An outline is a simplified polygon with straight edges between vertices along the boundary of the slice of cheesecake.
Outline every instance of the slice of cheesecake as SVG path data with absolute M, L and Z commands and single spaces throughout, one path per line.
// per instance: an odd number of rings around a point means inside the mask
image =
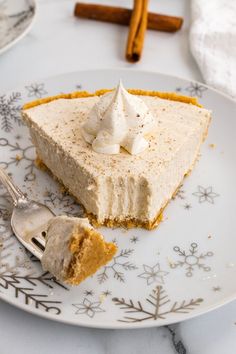
M 89 220 L 85 218 L 81 218 L 62 216 L 58 216 L 51 220 L 47 231 L 46 242 L 46 247 L 41 261 L 44 270 L 48 271 L 60 281 L 73 285 L 77 285 L 89 276 L 93 274 L 102 266 L 109 262 L 116 252 L 117 248 L 115 244 L 105 242 L 102 235 L 95 230 L 89 223 Z
M 160 222 L 163 209 L 170 200 L 181 183 L 185 175 L 191 171 L 198 156 L 200 147 L 206 136 L 212 113 L 200 106 L 194 98 L 179 96 L 175 94 L 152 92 L 137 90 L 129 90 L 129 92 L 141 98 L 148 108 L 154 118 L 154 125 L 151 133 L 147 135 L 148 146 L 146 150 L 136 155 L 132 155 L 122 148 L 119 153 L 115 155 L 103 154 L 95 152 L 83 137 L 82 128 L 95 104 L 106 91 L 100 91 L 93 94 L 83 92 L 46 98 L 24 106 L 23 117 L 30 130 L 31 137 L 36 148 L 38 158 L 66 188 L 84 207 L 88 217 L 97 225 L 135 227 L 144 227 L 151 230 Z

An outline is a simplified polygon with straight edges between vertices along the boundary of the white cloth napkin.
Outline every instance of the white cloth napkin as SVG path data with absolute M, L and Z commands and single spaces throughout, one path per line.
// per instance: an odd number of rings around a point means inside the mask
M 206 83 L 236 98 L 236 0 L 192 0 L 191 7 L 192 24 L 190 31 L 190 45 L 192 53 L 196 60 L 199 66 Z

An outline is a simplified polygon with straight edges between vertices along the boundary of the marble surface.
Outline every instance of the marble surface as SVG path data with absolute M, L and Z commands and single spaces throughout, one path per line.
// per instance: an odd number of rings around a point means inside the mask
M 189 17 L 189 0 L 150 0 L 150 10 L 177 15 L 182 15 L 185 19 L 184 29 L 175 34 L 171 34 L 149 31 L 146 38 L 144 54 L 141 62 L 135 65 L 127 63 L 124 59 L 124 54 L 127 32 L 127 28 L 114 25 L 74 19 L 72 15 L 75 0 L 38 0 L 38 12 L 36 22 L 31 32 L 17 45 L 9 51 L 0 56 L 0 93 L 26 82 L 34 82 L 41 78 L 70 71 L 85 69 L 123 67 L 133 69 L 153 70 L 202 81 L 201 75 L 189 51 L 188 41 Z M 28 354 L 76 353 L 85 354 L 119 354 L 123 353 L 136 354 L 142 353 L 159 354 L 189 353 L 194 354 L 231 354 L 236 352 L 236 302 L 203 316 L 168 327 L 139 330 L 100 330 L 75 327 L 52 322 L 31 315 L 0 301 L 0 354 L 7 354 L 23 353 Z M 132 1 L 116 0 L 110 0 L 109 3 L 128 6 Z M 98 3 L 108 3 L 108 1 L 99 0 Z

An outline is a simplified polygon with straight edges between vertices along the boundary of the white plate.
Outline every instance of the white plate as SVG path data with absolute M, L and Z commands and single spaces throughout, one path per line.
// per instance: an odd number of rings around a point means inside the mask
M 15 44 L 27 34 L 31 27 L 35 18 L 36 6 L 35 0 L 0 0 L 0 54 L 7 50 Z
M 1 165 L 11 173 L 16 183 L 31 197 L 45 203 L 58 213 L 68 213 L 77 214 L 81 211 L 71 198 L 62 194 L 59 186 L 47 173 L 37 170 L 34 164 L 34 149 L 31 145 L 27 128 L 23 126 L 20 117 L 20 107 L 24 102 L 44 96 L 81 89 L 92 91 L 101 88 L 114 87 L 121 77 L 126 87 L 178 92 L 199 97 L 201 103 L 213 111 L 213 118 L 208 137 L 202 149 L 202 155 L 193 172 L 184 182 L 183 186 L 164 212 L 164 220 L 156 230 L 150 231 L 140 229 L 122 230 L 102 229 L 106 239 L 116 241 L 120 250 L 112 262 L 76 288 L 64 287 L 54 282 L 49 274 L 44 274 L 38 262 L 27 254 L 12 234 L 8 219 L 9 213 L 4 196 L 5 192 L 1 190 L 0 204 L 1 212 L 0 283 L 0 297 L 5 300 L 27 311 L 52 319 L 77 325 L 105 328 L 138 328 L 164 325 L 191 318 L 216 308 L 236 298 L 236 249 L 235 226 L 236 194 L 235 182 L 236 178 L 235 158 L 236 148 L 236 103 L 226 96 L 204 85 L 161 74 L 127 70 L 98 70 L 72 73 L 29 84 L 0 97 L 1 151 Z

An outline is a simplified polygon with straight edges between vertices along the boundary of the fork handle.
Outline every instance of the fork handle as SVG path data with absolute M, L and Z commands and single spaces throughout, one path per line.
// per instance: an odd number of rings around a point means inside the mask
M 26 201 L 27 199 L 26 197 L 20 189 L 13 183 L 11 179 L 8 175 L 4 169 L 0 168 L 0 180 L 5 187 L 12 198 L 15 206 L 17 205 L 19 201 Z

